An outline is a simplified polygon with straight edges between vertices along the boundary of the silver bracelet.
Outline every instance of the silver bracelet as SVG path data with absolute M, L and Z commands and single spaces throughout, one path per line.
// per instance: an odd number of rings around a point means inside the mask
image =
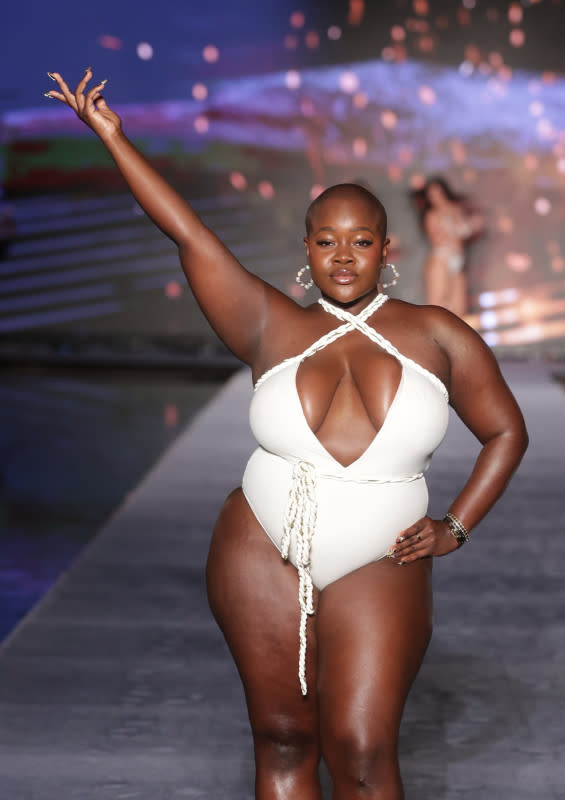
M 449 512 L 445 515 L 444 520 L 448 525 L 450 531 L 457 541 L 459 548 L 466 542 L 470 541 L 469 533 L 463 524 L 455 515 Z

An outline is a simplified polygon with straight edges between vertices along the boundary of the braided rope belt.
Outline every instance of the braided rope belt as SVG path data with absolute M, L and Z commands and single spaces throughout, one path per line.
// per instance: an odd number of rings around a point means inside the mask
M 310 462 L 298 461 L 294 466 L 289 496 L 284 518 L 283 533 L 281 544 L 281 557 L 288 561 L 291 541 L 294 541 L 296 550 L 296 565 L 299 581 L 299 598 L 300 614 L 299 637 L 299 658 L 298 673 L 302 694 L 306 695 L 308 690 L 306 678 L 307 626 L 308 616 L 315 613 L 313 598 L 313 585 L 310 571 L 312 543 L 316 528 L 318 507 L 317 494 L 317 473 L 315 468 Z M 392 483 L 408 483 L 423 477 L 424 473 L 420 473 L 395 479 L 354 479 L 358 482 L 379 484 Z M 345 480 L 340 475 L 320 473 L 320 477 L 339 480 Z

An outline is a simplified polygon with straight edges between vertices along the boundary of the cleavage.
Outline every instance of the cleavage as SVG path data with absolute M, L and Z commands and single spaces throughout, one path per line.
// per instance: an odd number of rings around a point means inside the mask
M 396 358 L 386 353 L 376 345 L 363 342 L 361 346 L 336 348 L 336 343 L 308 358 L 299 365 L 296 375 L 296 389 L 306 423 L 327 452 L 344 467 L 349 466 L 363 455 L 378 435 L 384 424 L 398 390 L 402 375 L 402 367 Z

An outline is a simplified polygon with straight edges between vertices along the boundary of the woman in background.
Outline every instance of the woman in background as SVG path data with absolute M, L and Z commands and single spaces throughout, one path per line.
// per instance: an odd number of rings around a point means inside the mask
M 424 268 L 424 273 L 427 303 L 444 307 L 461 317 L 467 312 L 467 279 L 464 271 L 465 261 L 465 247 L 469 240 L 480 233 L 483 228 L 483 218 L 478 214 L 469 212 L 465 206 L 464 199 L 453 192 L 445 180 L 439 177 L 434 177 L 429 180 L 417 198 L 422 226 L 431 246 Z

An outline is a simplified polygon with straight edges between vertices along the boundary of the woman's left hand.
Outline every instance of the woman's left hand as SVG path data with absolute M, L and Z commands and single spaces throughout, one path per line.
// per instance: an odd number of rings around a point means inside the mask
M 447 523 L 442 520 L 435 520 L 426 516 L 419 520 L 407 529 L 400 533 L 393 548 L 389 551 L 389 555 L 399 564 L 406 564 L 421 558 L 432 556 L 442 556 L 452 552 L 458 548 L 458 544 Z

